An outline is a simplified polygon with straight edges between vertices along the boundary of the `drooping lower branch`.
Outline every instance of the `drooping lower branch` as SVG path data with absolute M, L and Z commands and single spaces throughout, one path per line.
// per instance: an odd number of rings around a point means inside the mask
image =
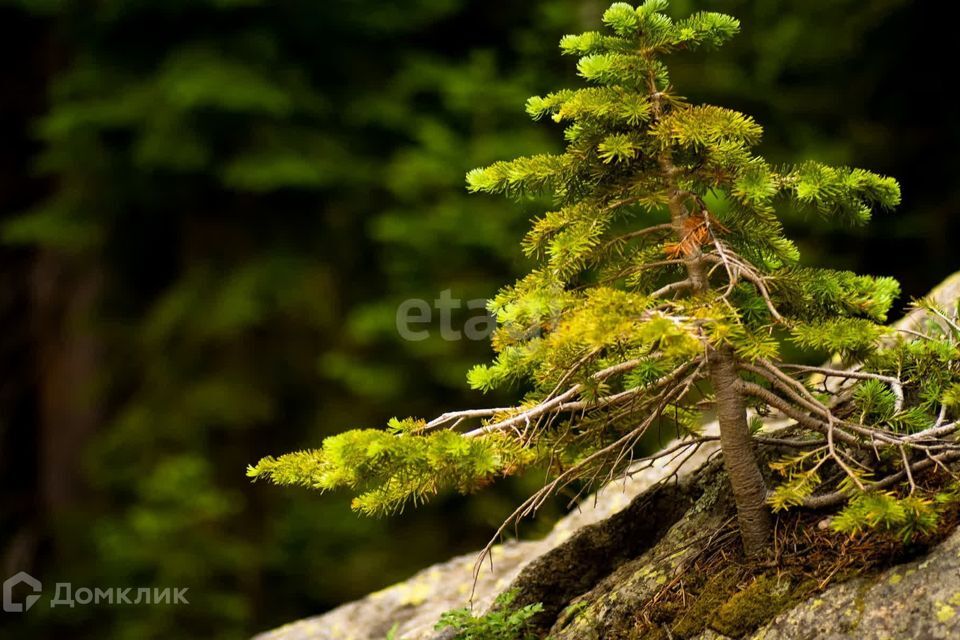
M 561 411 L 572 411 L 586 409 L 592 407 L 601 407 L 629 400 L 643 394 L 646 388 L 634 388 L 590 402 L 573 400 L 583 389 L 582 384 L 576 384 L 566 391 L 531 408 L 494 423 L 482 426 L 465 433 L 464 437 L 473 437 L 526 424 L 545 415 Z M 631 370 L 639 364 L 640 360 L 631 360 L 607 368 L 592 375 L 592 379 L 600 381 Z M 649 386 L 653 388 L 661 388 L 669 385 L 692 367 L 701 363 L 698 358 L 684 364 Z
M 806 412 L 801 408 L 778 396 L 769 390 L 753 383 L 741 379 L 736 383 L 742 393 L 760 400 L 769 407 L 775 409 L 803 426 L 826 434 L 828 427 L 826 422 Z M 837 432 L 834 437 L 852 446 L 859 446 L 862 444 L 853 436 L 843 432 Z
M 865 487 L 865 491 L 877 491 L 888 488 L 904 480 L 910 474 L 925 470 L 931 467 L 943 465 L 960 459 L 960 452 L 950 451 L 938 456 L 932 456 L 908 465 L 905 464 L 904 468 L 882 479 L 870 483 Z M 831 493 L 809 497 L 803 501 L 802 506 L 811 509 L 822 509 L 841 505 L 849 501 L 851 494 L 847 491 L 836 491 Z
M 639 459 L 630 458 L 625 460 L 624 452 L 632 451 L 637 442 L 657 420 L 665 408 L 671 404 L 681 402 L 696 382 L 701 379 L 700 372 L 704 365 L 701 361 L 693 371 L 677 379 L 677 384 L 662 386 L 652 401 L 652 410 L 645 412 L 645 417 L 637 426 L 621 436 L 616 440 L 597 450 L 563 471 L 528 498 L 503 522 L 477 559 L 474 568 L 475 580 L 485 558 L 489 557 L 493 546 L 501 537 L 510 525 L 537 512 L 549 496 L 553 495 L 576 480 L 587 478 L 590 469 L 596 469 L 597 473 L 587 485 L 596 485 L 602 471 L 606 470 L 606 482 L 612 482 L 619 475 L 631 475 L 628 469 L 632 466 L 634 472 L 639 471 L 643 464 L 650 465 L 672 454 L 692 448 L 696 451 L 702 444 L 716 440 L 713 436 L 696 437 L 684 439 L 665 449 Z M 685 372 L 691 367 L 684 365 L 681 370 Z

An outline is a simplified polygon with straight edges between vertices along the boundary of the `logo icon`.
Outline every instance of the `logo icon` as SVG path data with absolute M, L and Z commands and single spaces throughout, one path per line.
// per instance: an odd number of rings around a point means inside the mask
M 40 598 L 40 593 L 42 589 L 41 582 L 26 572 L 21 571 L 3 582 L 3 611 L 11 613 L 28 611 Z M 28 585 L 34 593 L 30 595 L 27 595 L 23 603 L 13 601 L 13 588 L 22 583 Z

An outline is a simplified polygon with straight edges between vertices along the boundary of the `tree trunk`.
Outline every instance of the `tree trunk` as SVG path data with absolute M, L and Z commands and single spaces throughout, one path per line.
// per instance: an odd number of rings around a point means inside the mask
M 728 350 L 714 350 L 710 355 L 710 375 L 715 394 L 717 417 L 720 428 L 720 437 L 724 463 L 730 482 L 737 510 L 738 522 L 745 553 L 749 556 L 758 555 L 767 549 L 771 535 L 771 517 L 766 501 L 766 485 L 758 464 L 755 446 L 748 424 L 744 399 L 737 387 L 738 378 L 735 357 Z
M 711 349 L 709 356 L 710 378 L 714 388 L 717 416 L 720 428 L 721 447 L 737 510 L 739 527 L 745 553 L 749 556 L 757 555 L 768 549 L 772 531 L 770 511 L 766 503 L 767 490 L 757 459 L 755 447 L 749 428 L 744 399 L 737 385 L 739 379 L 736 357 L 729 349 Z M 690 216 L 676 178 L 678 171 L 668 150 L 663 150 L 657 158 L 667 187 L 667 202 L 677 243 L 684 243 L 686 233 L 685 224 Z M 699 247 L 694 247 L 684 260 L 692 292 L 697 293 L 710 289 L 707 269 Z M 663 112 L 662 95 L 658 90 L 655 77 L 651 74 L 648 81 L 655 121 L 659 120 Z
M 712 349 L 709 355 L 710 379 L 714 388 L 722 451 L 736 506 L 741 537 L 745 553 L 751 557 L 767 550 L 772 531 L 770 511 L 766 503 L 767 489 L 758 464 L 755 447 L 749 428 L 744 399 L 737 385 L 739 379 L 735 355 L 728 348 Z M 705 265 L 698 250 L 684 261 L 693 292 L 702 292 L 710 288 Z M 678 243 L 684 241 L 684 223 L 689 215 L 674 185 L 669 204 L 673 224 Z M 672 180 L 673 170 L 672 165 L 667 159 L 665 173 Z
M 710 379 L 714 389 L 722 452 L 737 510 L 739 528 L 746 556 L 756 556 L 768 548 L 772 530 L 770 513 L 766 501 L 767 490 L 757 459 L 755 445 L 749 427 L 744 399 L 737 385 L 739 379 L 736 357 L 728 348 L 712 349 L 709 354 Z M 710 288 L 705 264 L 699 250 L 686 258 L 686 270 L 694 292 L 702 292 Z M 684 223 L 689 215 L 675 187 L 669 202 L 671 215 L 678 243 L 684 241 Z M 673 170 L 668 160 L 666 174 L 672 178 Z

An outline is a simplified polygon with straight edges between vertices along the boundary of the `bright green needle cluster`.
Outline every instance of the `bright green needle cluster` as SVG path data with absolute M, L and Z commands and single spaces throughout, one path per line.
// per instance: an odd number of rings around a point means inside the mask
M 345 487 L 358 494 L 353 503 L 353 508 L 367 515 L 377 515 L 400 507 L 409 501 L 415 505 L 444 489 L 453 489 L 465 493 L 475 490 L 497 475 L 509 475 L 513 469 L 527 465 L 533 455 L 514 441 L 496 433 L 469 439 L 448 430 L 436 431 L 426 436 L 398 437 L 412 422 L 405 425 L 399 421 L 394 421 L 390 430 L 352 430 L 326 439 L 321 449 L 286 454 L 279 459 L 267 457 L 249 472 L 252 477 L 269 477 L 277 484 L 305 486 L 312 489 L 325 490 Z

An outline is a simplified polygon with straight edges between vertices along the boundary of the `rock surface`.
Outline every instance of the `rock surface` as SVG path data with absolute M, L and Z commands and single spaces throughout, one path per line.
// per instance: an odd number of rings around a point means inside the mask
M 637 606 L 651 596 L 705 541 L 701 537 L 716 529 L 732 513 L 721 464 L 705 462 L 717 449 L 706 445 L 680 470 L 662 464 L 607 487 L 557 524 L 549 535 L 539 541 L 511 541 L 493 548 L 493 565 L 485 564 L 479 574 L 473 599 L 474 609 L 484 612 L 498 594 L 511 587 L 520 590 L 518 604 L 543 602 L 545 612 L 536 620 L 552 640 L 611 640 L 631 638 Z M 718 640 L 738 636 L 760 640 L 919 639 L 960 638 L 960 529 L 951 534 L 922 558 L 843 582 L 788 607 L 781 613 L 742 633 L 743 620 L 727 620 L 724 625 L 690 626 L 683 637 L 701 640 Z M 410 579 L 319 616 L 299 621 L 257 636 L 255 640 L 384 640 L 393 628 L 395 639 L 422 640 L 443 637 L 432 629 L 442 613 L 469 603 L 476 554 L 467 554 L 421 571 Z M 960 274 L 953 275 L 930 294 L 943 306 L 955 305 L 960 296 Z M 915 311 L 898 323 L 902 327 L 921 332 L 927 319 Z
M 891 568 L 873 577 L 856 579 L 837 585 L 783 613 L 751 637 L 757 640 L 826 640 L 854 638 L 864 640 L 896 640 L 910 638 L 925 640 L 960 638 L 960 530 L 957 530 L 922 559 Z

